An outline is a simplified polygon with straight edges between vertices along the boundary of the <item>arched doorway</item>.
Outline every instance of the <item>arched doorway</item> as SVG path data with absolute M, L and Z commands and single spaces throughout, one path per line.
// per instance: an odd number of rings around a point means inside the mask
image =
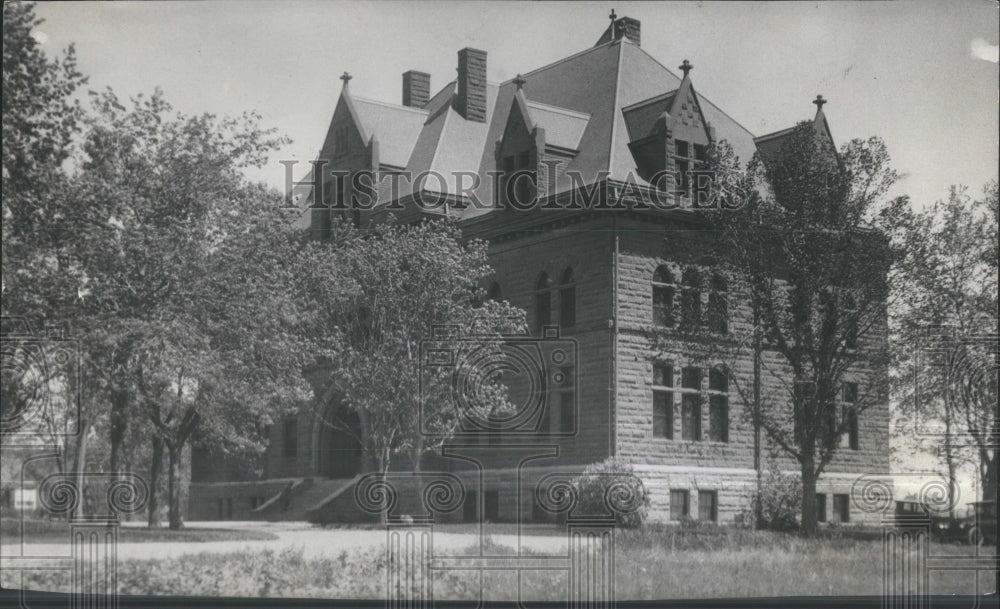
M 325 410 L 325 414 L 317 420 L 318 442 L 316 471 L 319 476 L 330 478 L 351 478 L 363 471 L 363 450 L 360 440 L 362 436 L 360 420 L 357 414 L 343 406 L 339 400 L 334 400 Z

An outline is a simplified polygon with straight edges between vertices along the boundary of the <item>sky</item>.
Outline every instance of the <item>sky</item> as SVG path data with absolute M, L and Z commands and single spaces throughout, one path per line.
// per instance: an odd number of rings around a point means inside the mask
M 160 87 L 178 112 L 232 115 L 255 109 L 266 122 L 294 140 L 264 168 L 249 175 L 284 190 L 282 159 L 302 161 L 302 174 L 321 146 L 341 88 L 340 74 L 349 71 L 353 95 L 401 104 L 401 74 L 409 68 L 431 73 L 434 93 L 456 77 L 457 50 L 470 46 L 488 51 L 488 80 L 500 82 L 592 46 L 607 26 L 609 10 L 642 21 L 642 48 L 669 67 L 688 59 L 696 66 L 691 76 L 696 89 L 757 136 L 785 128 L 814 115 L 812 101 L 818 93 L 829 101 L 824 109 L 837 144 L 874 135 L 885 139 L 897 170 L 906 175 L 893 194 L 908 194 L 919 207 L 946 197 L 951 184 L 966 184 L 976 193 L 998 173 L 998 36 L 1000 11 L 995 0 L 893 2 L 754 3 L 504 2 L 239 2 L 233 0 L 198 2 L 56 2 L 39 4 L 35 12 L 46 20 L 34 34 L 52 54 L 75 42 L 81 71 L 90 77 L 89 89 L 113 88 L 122 99 Z

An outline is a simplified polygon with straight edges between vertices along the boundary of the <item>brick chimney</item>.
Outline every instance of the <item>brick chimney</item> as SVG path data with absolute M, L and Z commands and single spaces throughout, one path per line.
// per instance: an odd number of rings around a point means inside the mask
M 628 17 L 621 17 L 615 24 L 617 29 L 615 37 L 617 39 L 623 37 L 627 38 L 638 46 L 641 46 L 641 22 L 636 19 Z
M 613 10 L 609 16 L 611 23 L 598 41 L 595 46 L 598 46 L 609 42 L 612 40 L 619 40 L 622 38 L 626 38 L 639 47 L 641 44 L 641 21 L 630 17 L 618 17 Z
M 402 74 L 403 81 L 402 102 L 404 106 L 419 108 L 424 107 L 430 99 L 430 75 L 426 73 L 414 70 L 410 70 Z
M 455 108 L 467 121 L 486 122 L 486 83 L 487 55 L 485 51 L 469 48 L 458 51 L 458 89 L 455 101 Z

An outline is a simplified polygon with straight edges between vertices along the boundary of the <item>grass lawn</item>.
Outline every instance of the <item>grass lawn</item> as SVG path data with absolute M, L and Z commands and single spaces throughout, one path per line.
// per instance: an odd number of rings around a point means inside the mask
M 616 597 L 621 599 L 760 597 L 834 595 L 879 595 L 882 591 L 882 542 L 870 534 L 833 532 L 816 539 L 804 539 L 794 535 L 727 528 L 695 530 L 649 528 L 644 530 L 619 532 L 616 542 Z M 386 569 L 384 548 L 374 548 L 318 558 L 305 558 L 301 550 L 291 548 L 280 551 L 262 550 L 220 554 L 201 553 L 180 558 L 122 561 L 118 573 L 119 589 L 122 594 L 347 598 L 385 598 Z M 435 575 L 434 593 L 437 600 L 464 599 L 516 600 L 519 587 L 522 600 L 560 600 L 567 596 L 567 572 L 558 570 L 525 572 L 519 583 L 515 571 L 486 571 L 481 584 L 477 571 L 444 571 Z M 930 574 L 931 594 L 972 594 L 975 590 L 975 576 L 972 572 L 952 571 Z M 67 590 L 66 574 L 26 574 L 25 586 L 40 590 Z M 970 546 L 934 543 L 931 550 L 934 555 L 967 555 L 975 551 Z M 478 546 L 470 546 L 453 553 L 460 555 L 478 554 Z M 494 545 L 489 554 L 496 555 L 499 548 Z M 980 580 L 987 585 L 987 573 Z
M 138 542 L 185 542 L 192 543 L 226 541 L 262 541 L 278 539 L 275 535 L 266 531 L 242 529 L 208 528 L 195 528 L 172 531 L 166 528 L 152 529 L 144 527 L 119 527 L 119 542 L 129 543 Z M 23 538 L 26 543 L 56 542 L 69 539 L 69 529 L 67 521 L 27 519 L 23 523 L 17 518 L 2 518 L 0 522 L 0 544 L 15 544 L 20 542 L 23 528 Z

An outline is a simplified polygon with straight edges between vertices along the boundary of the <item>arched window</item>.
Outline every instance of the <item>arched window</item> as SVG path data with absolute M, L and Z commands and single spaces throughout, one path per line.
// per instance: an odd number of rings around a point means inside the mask
M 710 331 L 721 334 L 728 334 L 728 308 L 727 297 L 728 285 L 725 277 L 718 273 L 714 273 L 711 282 L 711 291 L 709 298 L 708 327 Z
M 487 291 L 487 300 L 494 301 L 498 301 L 502 300 L 502 290 L 500 284 L 494 281 Z
M 567 267 L 561 276 L 559 289 L 560 303 L 560 323 L 562 328 L 569 328 L 575 326 L 576 304 L 575 279 L 572 269 Z
M 536 282 L 535 303 L 535 328 L 540 334 L 544 326 L 551 324 L 551 283 L 547 273 L 541 272 Z
M 665 265 L 661 265 L 654 271 L 652 282 L 653 320 L 654 325 L 662 327 L 674 327 L 674 316 L 673 305 L 675 288 L 673 275 Z
M 683 284 L 682 299 L 682 324 L 689 330 L 695 330 L 699 328 L 701 324 L 701 293 L 702 281 L 700 272 L 692 266 L 684 270 L 682 280 Z

